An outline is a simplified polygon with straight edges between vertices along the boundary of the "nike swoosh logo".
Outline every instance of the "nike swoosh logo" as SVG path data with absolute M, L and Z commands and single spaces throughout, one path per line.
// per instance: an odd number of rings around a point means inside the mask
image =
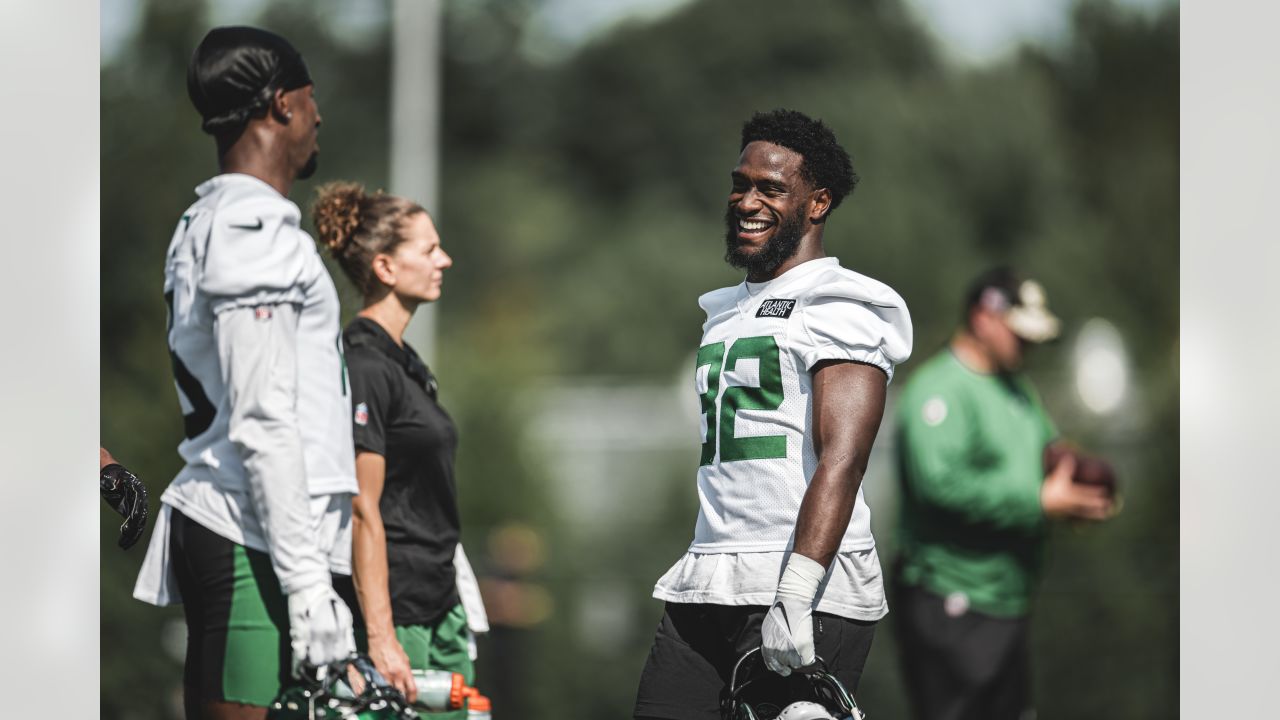
M 780 612 L 787 628 L 790 630 L 790 623 L 788 615 L 784 605 L 780 602 L 775 604 L 775 606 Z
M 231 224 L 230 227 L 238 229 L 250 230 L 255 231 L 263 229 L 264 225 L 262 219 L 258 218 L 255 225 L 241 224 Z

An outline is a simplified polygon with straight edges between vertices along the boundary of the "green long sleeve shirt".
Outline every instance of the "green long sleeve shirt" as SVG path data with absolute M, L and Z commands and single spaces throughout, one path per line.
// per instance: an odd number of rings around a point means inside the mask
M 1026 615 L 1040 567 L 1046 525 L 1039 499 L 1042 476 L 1042 451 L 1057 434 L 1031 384 L 1024 377 L 984 374 L 969 370 L 947 349 L 919 368 L 902 392 L 897 419 L 897 456 L 901 489 L 899 541 L 902 581 L 941 595 L 964 593 L 972 609 L 994 616 L 1011 617 Z

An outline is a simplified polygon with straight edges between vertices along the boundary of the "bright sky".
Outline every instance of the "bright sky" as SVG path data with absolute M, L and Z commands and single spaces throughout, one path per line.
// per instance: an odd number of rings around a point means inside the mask
M 1024 40 L 1045 44 L 1060 42 L 1069 26 L 1070 9 L 1075 0 L 906 0 L 956 60 L 980 64 L 1001 58 Z M 544 0 L 532 19 L 544 41 L 536 45 L 549 58 L 562 54 L 621 21 L 635 19 L 656 19 L 686 4 L 690 0 Z M 136 29 L 143 0 L 101 0 L 102 58 L 105 63 L 117 54 Z M 377 0 L 360 0 L 338 4 L 343 22 L 367 27 L 370 22 L 381 22 L 387 6 Z M 250 22 L 267 0 L 221 0 L 216 6 L 214 22 Z M 1150 12 L 1178 0 L 1117 0 L 1120 4 Z M 559 45 L 558 53 L 546 45 Z
M 1075 0 L 904 0 L 938 38 L 953 59 L 971 63 L 982 63 L 999 59 L 1025 41 L 1051 45 L 1064 39 L 1070 26 L 1070 13 Z M 686 4 L 689 0 L 545 0 L 534 20 L 552 37 L 573 46 L 625 19 L 657 18 Z M 1178 0 L 1116 0 L 1119 4 L 1142 11 L 1154 11 L 1166 5 L 1176 4 Z
M 906 0 L 939 39 L 952 57 L 961 61 L 980 63 L 998 59 L 1014 49 L 1023 41 L 1052 45 L 1064 39 L 1070 26 L 1070 17 L 1073 0 Z M 1117 0 L 1118 4 L 1141 11 L 1154 12 L 1167 5 L 1177 5 L 1176 0 Z

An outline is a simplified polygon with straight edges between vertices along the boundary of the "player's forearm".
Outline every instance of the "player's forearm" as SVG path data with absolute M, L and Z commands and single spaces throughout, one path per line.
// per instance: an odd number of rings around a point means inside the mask
M 806 490 L 797 520 L 795 551 L 828 567 L 838 550 L 849 523 L 884 409 L 886 374 L 878 368 L 855 362 L 824 362 L 815 367 L 813 410 L 814 449 L 818 457 L 818 464 Z
M 264 531 L 272 564 L 285 594 L 305 587 L 329 582 L 329 567 L 313 533 L 304 456 L 296 409 L 296 307 L 277 304 L 264 322 L 255 316 L 254 308 L 238 308 L 218 313 L 216 332 L 230 400 L 229 438 L 241 454 L 252 507 Z
M 374 641 L 388 637 L 394 637 L 394 623 L 389 594 L 389 569 L 386 548 L 385 528 L 377 510 L 357 510 L 353 515 L 353 579 L 370 640 Z
M 794 551 L 819 563 L 828 568 L 838 550 L 849 524 L 862 478 L 862 471 L 849 461 L 832 462 L 823 460 L 819 463 L 802 501 L 797 521 Z
M 117 462 L 109 452 L 105 448 L 100 446 L 100 471 L 107 466 Z
M 283 591 L 287 594 L 306 586 L 329 581 L 328 563 L 318 546 L 313 529 L 301 442 L 295 426 L 287 422 L 256 419 L 233 425 L 231 439 L 241 451 L 252 506 L 264 532 L 269 555 Z

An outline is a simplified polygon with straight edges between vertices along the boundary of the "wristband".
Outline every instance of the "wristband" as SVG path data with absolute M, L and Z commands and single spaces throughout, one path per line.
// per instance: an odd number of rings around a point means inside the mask
M 801 599 L 811 602 L 816 596 L 820 585 L 826 574 L 826 568 L 821 564 L 805 556 L 792 552 L 786 564 L 777 588 L 777 595 Z

